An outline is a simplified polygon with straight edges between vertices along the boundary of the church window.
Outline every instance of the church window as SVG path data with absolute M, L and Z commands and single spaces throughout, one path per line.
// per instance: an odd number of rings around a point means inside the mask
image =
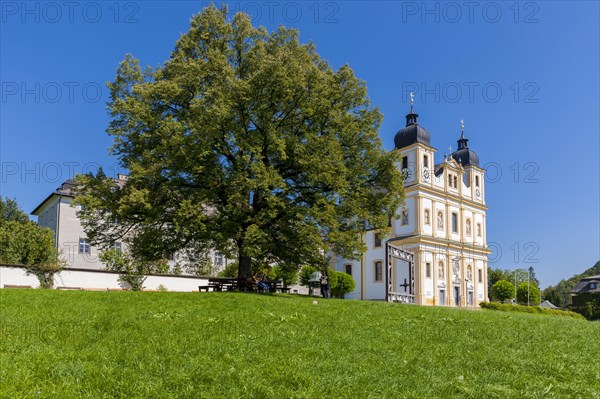
M 478 237 L 481 237 L 482 235 L 481 223 L 478 223 L 477 226 L 477 233 Z
M 374 247 L 380 247 L 382 246 L 382 242 L 381 233 L 378 232 L 374 234 Z
M 452 213 L 452 232 L 454 233 L 458 233 L 458 214 L 456 213 Z
M 478 269 L 478 282 L 481 283 L 483 282 L 483 271 L 482 269 Z
M 453 183 L 454 188 L 457 188 L 457 176 L 454 176 L 453 178 L 453 182 L 454 184 Z
M 408 157 L 404 156 L 403 158 L 402 156 L 402 169 L 407 169 L 408 167 Z
M 424 168 L 428 168 L 428 155 L 424 155 L 423 158 L 423 166 Z
M 443 230 L 444 226 L 443 218 L 443 214 L 440 210 L 437 215 L 437 227 L 439 230 Z
M 475 176 L 475 183 L 476 187 L 479 187 L 479 176 Z
M 346 264 L 345 267 L 345 273 L 351 275 L 352 275 L 352 265 L 350 264 Z
M 426 265 L 426 278 L 431 278 L 431 263 L 427 262 Z
M 445 273 L 444 268 L 444 264 L 441 260 L 438 265 L 438 278 L 440 279 L 444 279 Z
M 408 210 L 403 210 L 402 215 L 402 225 L 408 225 L 409 223 L 409 214 Z
M 467 219 L 466 222 L 466 234 L 467 236 L 471 236 L 471 223 L 470 219 Z
M 430 225 L 430 213 L 429 209 L 425 209 L 424 213 L 424 217 L 425 223 L 426 225 Z
M 375 280 L 376 282 L 380 282 L 383 281 L 383 266 L 381 261 L 376 261 L 375 264 Z
M 452 176 L 450 175 L 448 175 L 448 186 L 451 187 L 452 187 Z

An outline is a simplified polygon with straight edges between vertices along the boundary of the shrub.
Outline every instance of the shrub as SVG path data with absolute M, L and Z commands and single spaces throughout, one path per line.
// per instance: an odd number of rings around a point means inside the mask
M 569 317 L 577 319 L 583 319 L 584 317 L 578 313 L 570 311 L 559 310 L 555 309 L 550 309 L 542 308 L 538 306 L 527 306 L 519 305 L 505 304 L 490 302 L 481 302 L 480 304 L 481 308 L 485 309 L 501 311 L 507 311 L 528 313 L 543 314 L 556 316 Z
M 535 284 L 523 282 L 518 285 L 517 289 L 516 294 L 517 303 L 521 305 L 527 305 L 528 303 L 533 306 L 536 306 L 540 304 L 540 290 Z
M 495 301 L 503 302 L 515 296 L 515 290 L 513 285 L 509 282 L 505 280 L 499 280 L 492 286 L 491 291 L 491 295 L 492 299 L 497 300 Z
M 589 320 L 600 320 L 600 292 L 586 292 L 573 297 L 572 299 L 573 303 L 570 307 L 571 310 L 578 313 L 582 315 Z
M 346 273 L 332 270 L 328 270 L 328 275 L 330 283 L 330 288 L 332 296 L 344 299 L 345 294 L 352 292 L 355 288 L 355 282 L 352 276 Z

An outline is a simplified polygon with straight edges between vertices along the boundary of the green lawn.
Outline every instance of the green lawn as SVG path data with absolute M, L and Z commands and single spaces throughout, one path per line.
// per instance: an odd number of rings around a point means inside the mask
M 318 299 L 318 305 L 312 305 L 313 298 L 282 295 L 274 296 L 256 294 L 140 292 L 77 292 L 30 290 L 0 290 L 1 347 L 0 352 L 0 396 L 4 398 L 176 398 L 453 398 L 600 398 L 600 324 L 567 318 L 528 314 L 421 307 L 381 303 Z

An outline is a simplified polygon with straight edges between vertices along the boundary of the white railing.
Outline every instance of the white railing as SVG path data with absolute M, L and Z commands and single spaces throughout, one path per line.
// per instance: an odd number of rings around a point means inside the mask
M 408 304 L 414 304 L 415 302 L 415 296 L 411 294 L 398 293 L 394 292 L 390 292 L 389 295 L 388 301 L 391 302 L 403 303 Z

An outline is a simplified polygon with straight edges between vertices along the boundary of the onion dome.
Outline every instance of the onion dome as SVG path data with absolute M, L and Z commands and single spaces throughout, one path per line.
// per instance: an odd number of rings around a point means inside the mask
M 395 136 L 394 139 L 395 148 L 398 149 L 406 147 L 417 142 L 430 146 L 430 135 L 428 131 L 422 127 L 418 125 L 418 114 L 414 113 L 412 93 L 411 94 L 411 106 L 410 113 L 406 115 L 406 126 L 398 131 Z
M 461 121 L 461 135 L 458 141 L 458 149 L 451 154 L 452 158 L 456 160 L 460 164 L 463 166 L 472 165 L 479 167 L 479 156 L 472 150 L 468 149 L 468 139 L 464 135 L 464 123 L 465 122 Z

